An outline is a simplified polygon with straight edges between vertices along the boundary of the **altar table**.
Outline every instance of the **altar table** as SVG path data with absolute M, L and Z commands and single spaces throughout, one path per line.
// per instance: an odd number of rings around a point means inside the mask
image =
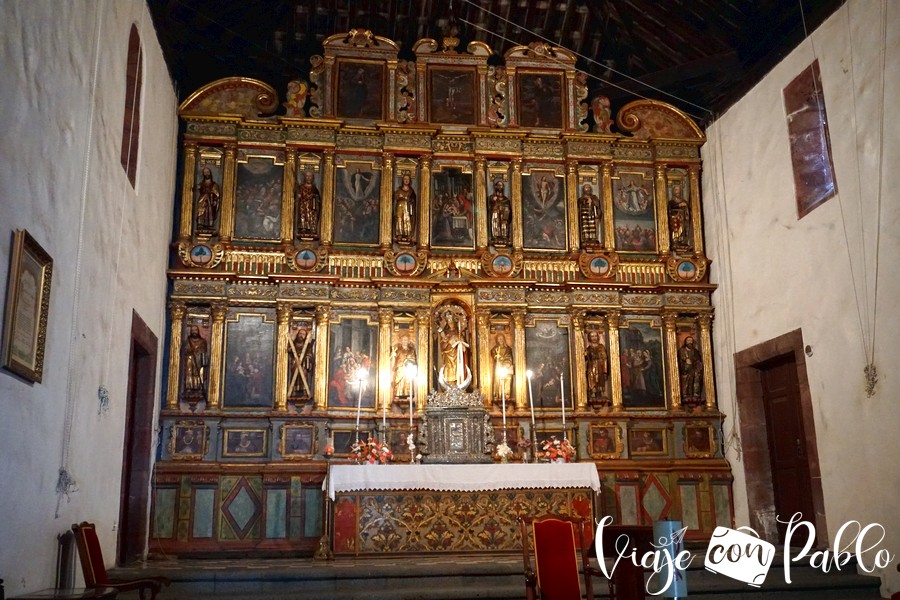
M 326 483 L 327 496 L 332 500 L 333 551 L 336 555 L 513 552 L 522 550 L 517 520 L 521 515 L 574 514 L 594 519 L 594 496 L 600 492 L 600 482 L 595 463 L 539 464 L 502 464 L 364 465 L 331 465 Z

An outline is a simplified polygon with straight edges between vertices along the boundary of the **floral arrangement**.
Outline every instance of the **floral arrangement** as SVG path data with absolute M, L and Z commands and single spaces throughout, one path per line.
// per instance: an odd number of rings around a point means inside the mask
M 539 453 L 539 457 L 545 458 L 552 462 L 563 458 L 565 462 L 570 462 L 575 458 L 576 454 L 575 448 L 569 443 L 568 439 L 559 440 L 556 436 L 551 436 L 551 439 L 542 441 L 539 445 L 542 452 Z
M 374 439 L 370 439 L 362 441 L 358 440 L 351 446 L 351 455 L 357 463 L 380 464 L 384 464 L 389 461 L 393 460 L 393 454 L 388 445 Z
M 509 458 L 513 453 L 512 449 L 507 445 L 506 441 L 502 441 L 497 447 L 497 454 L 503 462 L 507 462 Z

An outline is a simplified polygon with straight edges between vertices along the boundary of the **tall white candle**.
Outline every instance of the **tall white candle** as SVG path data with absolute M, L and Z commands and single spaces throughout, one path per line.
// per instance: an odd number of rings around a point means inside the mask
M 560 375 L 561 395 L 562 421 L 564 438 L 566 437 L 565 424 L 566 426 L 566 417 L 565 412 L 566 408 L 565 406 L 564 381 L 563 374 Z
M 530 410 L 531 416 L 532 428 L 533 429 L 535 425 L 535 417 L 533 401 L 533 387 L 532 382 L 533 372 L 529 370 L 526 373 L 528 381 L 529 400 Z

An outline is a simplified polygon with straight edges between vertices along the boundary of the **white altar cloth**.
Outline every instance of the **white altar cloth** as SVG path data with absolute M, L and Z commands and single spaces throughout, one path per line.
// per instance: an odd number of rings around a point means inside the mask
M 600 482 L 595 463 L 568 463 L 560 464 L 538 463 L 508 463 L 503 464 L 345 465 L 331 465 L 326 482 L 328 496 L 334 501 L 336 493 L 358 491 L 424 490 L 437 491 L 488 491 L 510 489 L 583 488 L 589 487 L 598 494 L 600 490 Z

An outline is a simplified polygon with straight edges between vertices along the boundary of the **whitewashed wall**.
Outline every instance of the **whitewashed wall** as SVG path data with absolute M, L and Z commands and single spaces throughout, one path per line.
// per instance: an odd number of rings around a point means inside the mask
M 883 575 L 883 595 L 900 590 L 896 564 L 900 551 L 900 468 L 896 465 L 900 450 L 900 303 L 900 203 L 896 197 L 900 184 L 900 136 L 898 132 L 900 85 L 900 2 L 868 0 L 850 0 L 707 131 L 709 141 L 704 148 L 704 198 L 708 252 L 713 261 L 712 278 L 720 287 L 713 297 L 718 312 L 715 324 L 716 363 L 720 406 L 728 415 L 726 435 L 737 425 L 732 354 L 799 328 L 814 354 L 806 360 L 815 421 L 827 524 L 832 543 L 840 526 L 850 520 L 881 523 L 889 534 L 884 543 L 896 559 Z M 839 194 L 799 221 L 797 217 L 782 89 L 815 59 L 819 59 Z M 880 376 L 875 397 L 865 397 L 863 371 L 865 359 L 860 322 L 875 336 L 875 357 Z M 731 439 L 728 456 L 734 468 L 737 524 L 749 525 L 744 467 L 738 456 L 736 440 Z M 881 181 L 881 209 L 878 205 L 879 164 Z M 882 41 L 882 22 L 886 23 L 886 46 Z
M 0 119 L 4 129 L 0 153 L 0 298 L 5 298 L 12 229 L 26 228 L 54 259 L 54 266 L 43 383 L 30 385 L 4 372 L 0 373 L 0 543 L 0 571 L 8 596 L 53 585 L 57 535 L 81 520 L 96 521 L 107 563 L 115 559 L 132 309 L 136 310 L 162 343 L 165 337 L 165 273 L 172 223 L 177 134 L 176 99 L 146 5 L 141 0 L 11 0 L 0 3 Z M 144 52 L 139 164 L 136 189 L 132 188 L 120 163 L 127 51 L 131 24 L 138 26 Z M 56 484 L 62 457 L 67 399 L 73 408 L 68 466 L 78 489 L 57 506 Z M 109 388 L 110 410 L 99 415 L 98 386 Z

